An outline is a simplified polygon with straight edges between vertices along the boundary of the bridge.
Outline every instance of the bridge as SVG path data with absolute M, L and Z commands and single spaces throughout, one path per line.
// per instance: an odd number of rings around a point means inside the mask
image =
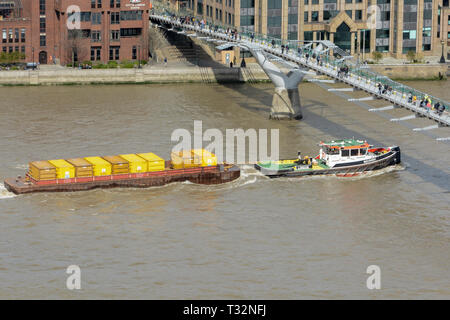
M 294 41 L 285 42 L 287 47 L 280 40 L 253 33 L 239 32 L 233 32 L 228 28 L 202 22 L 198 19 L 194 21 L 178 17 L 164 10 L 158 13 L 153 11 L 149 18 L 152 22 L 169 30 L 177 33 L 207 41 L 217 43 L 219 50 L 234 46 L 250 51 L 275 86 L 275 92 L 272 103 L 271 118 L 278 119 L 302 119 L 300 96 L 297 88 L 306 75 L 325 75 L 332 80 L 316 79 L 309 80 L 319 82 L 342 82 L 350 86 L 346 88 L 330 88 L 329 91 L 346 91 L 361 90 L 369 93 L 367 97 L 356 99 L 347 99 L 351 101 L 363 101 L 377 99 L 384 99 L 389 103 L 386 107 L 368 110 L 376 112 L 397 108 L 404 108 L 412 112 L 410 116 L 394 119 L 390 121 L 402 121 L 424 116 L 437 124 L 421 128 L 416 128 L 415 131 L 429 130 L 450 125 L 449 102 L 443 100 L 397 82 L 370 70 L 367 66 L 352 62 L 352 56 L 329 41 L 309 41 L 305 43 Z M 427 96 L 432 102 L 432 106 L 439 102 L 441 108 L 441 112 L 420 106 L 420 100 Z M 289 69 L 286 75 L 274 62 L 281 63 Z M 380 90 L 379 85 L 386 85 L 390 90 Z M 347 72 L 341 72 L 341 67 L 345 65 L 349 68 Z M 411 102 L 413 96 L 417 97 Z

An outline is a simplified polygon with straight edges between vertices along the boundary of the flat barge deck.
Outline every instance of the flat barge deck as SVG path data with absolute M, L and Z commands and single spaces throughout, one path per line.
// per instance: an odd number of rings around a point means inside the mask
M 139 173 L 119 174 L 113 175 L 51 180 L 36 181 L 29 176 L 5 179 L 4 184 L 7 190 L 16 194 L 20 194 L 40 192 L 62 192 L 83 191 L 98 188 L 112 188 L 117 187 L 146 188 L 156 186 L 161 186 L 175 182 L 182 182 L 189 181 L 193 183 L 210 185 L 230 182 L 240 177 L 240 167 L 233 165 L 218 165 L 214 166 L 192 168 L 180 169 L 167 169 L 163 171 Z

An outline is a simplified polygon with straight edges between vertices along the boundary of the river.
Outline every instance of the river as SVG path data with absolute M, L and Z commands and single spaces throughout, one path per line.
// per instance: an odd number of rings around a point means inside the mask
M 416 133 L 411 128 L 432 125 L 429 119 L 416 119 L 395 124 L 388 119 L 410 114 L 404 109 L 373 113 L 314 84 L 300 84 L 305 118 L 301 121 L 272 121 L 267 118 L 273 91 L 272 84 L 188 85 L 59 86 L 49 87 L 0 87 L 0 179 L 24 174 L 29 161 L 47 159 L 143 152 L 154 152 L 167 159 L 174 144 L 170 139 L 172 131 L 179 128 L 193 129 L 193 120 L 202 120 L 204 128 L 280 129 L 280 157 L 295 157 L 299 149 L 305 154 L 317 154 L 320 140 L 349 137 L 362 138 L 376 145 L 398 145 L 402 147 L 403 165 L 377 173 L 354 178 L 267 179 L 249 166 L 242 166 L 242 178 L 229 184 L 210 186 L 179 183 L 153 189 L 116 189 L 71 193 L 13 195 L 0 186 L 0 298 L 63 299 L 123 298 L 136 299 L 387 299 L 450 298 L 450 288 L 449 143 L 435 141 L 435 137 L 450 137 L 448 127 Z M 411 82 L 413 86 L 450 101 L 450 81 L 436 82 Z M 81 290 L 68 290 L 66 269 L 70 264 L 81 267 Z M 368 265 L 378 265 L 381 271 L 381 290 L 369 290 L 366 286 Z M 384 106 L 387 102 L 371 101 L 371 106 Z M 361 91 L 347 95 L 364 96 Z

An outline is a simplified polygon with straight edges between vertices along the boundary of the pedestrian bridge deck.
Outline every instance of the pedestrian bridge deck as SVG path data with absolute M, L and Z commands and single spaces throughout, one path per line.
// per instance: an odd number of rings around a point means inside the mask
M 317 73 L 325 75 L 335 80 L 340 81 L 360 90 L 364 91 L 375 97 L 387 100 L 397 107 L 403 107 L 415 113 L 415 115 L 428 118 L 435 121 L 441 126 L 450 126 L 450 116 L 449 111 L 450 103 L 429 95 L 433 103 L 439 102 L 446 107 L 445 111 L 441 114 L 419 106 L 419 98 L 428 95 L 394 81 L 384 76 L 378 75 L 359 67 L 351 68 L 345 77 L 339 74 L 339 68 L 344 59 L 337 59 L 330 55 L 322 56 L 322 60 L 319 64 L 315 59 L 307 58 L 304 53 L 310 50 L 305 48 L 301 54 L 292 50 L 286 51 L 280 46 L 273 46 L 268 40 L 245 34 L 233 34 L 222 28 L 211 28 L 207 25 L 181 23 L 181 20 L 173 16 L 153 14 L 150 17 L 151 20 L 180 29 L 179 33 L 190 31 L 194 32 L 196 36 L 202 39 L 214 39 L 224 43 L 232 43 L 237 46 L 246 47 L 250 47 L 254 50 L 260 50 L 301 67 L 313 70 Z M 377 83 L 388 83 L 393 89 L 391 93 L 379 93 Z M 414 103 L 408 103 L 408 96 L 410 92 L 417 96 L 417 101 Z

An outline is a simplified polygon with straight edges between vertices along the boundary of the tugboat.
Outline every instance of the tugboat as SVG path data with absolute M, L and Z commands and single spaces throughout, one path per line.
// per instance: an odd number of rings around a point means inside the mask
M 355 176 L 368 171 L 378 170 L 390 166 L 401 163 L 401 155 L 400 148 L 397 146 L 375 148 L 367 143 L 367 141 L 351 139 L 344 139 L 318 143 L 321 148 L 319 155 L 314 158 L 306 156 L 303 159 L 300 152 L 298 152 L 298 158 L 285 160 L 260 162 L 255 164 L 255 168 L 265 175 L 272 178 L 281 177 L 299 177 L 313 175 L 334 175 L 348 177 Z

